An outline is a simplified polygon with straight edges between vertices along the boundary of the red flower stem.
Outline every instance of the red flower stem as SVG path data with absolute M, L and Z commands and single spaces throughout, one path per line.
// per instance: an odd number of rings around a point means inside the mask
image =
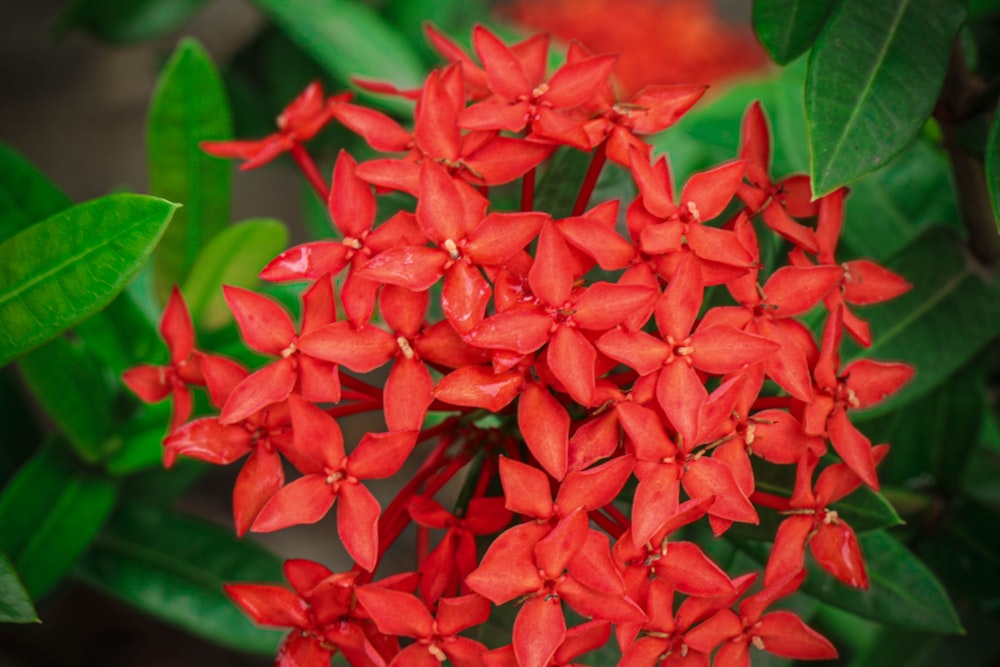
M 603 511 L 615 521 L 619 525 L 624 529 L 629 528 L 631 524 L 630 520 L 616 507 L 611 504 L 604 506 Z
M 371 401 L 375 398 L 369 393 L 364 393 L 351 390 L 343 390 L 341 393 L 341 401 Z
M 791 407 L 792 397 L 766 397 L 758 397 L 752 405 L 751 410 L 776 409 L 787 408 Z
M 376 387 L 365 382 L 347 373 L 342 373 L 340 377 L 341 384 L 350 388 L 361 392 L 370 397 L 382 400 L 382 391 Z
M 411 487 L 413 480 L 403 489 L 409 493 L 400 492 L 383 515 L 380 524 L 379 546 L 380 558 L 405 529 L 412 519 L 411 515 L 405 510 L 410 498 L 416 491 L 416 487 Z M 448 466 L 438 472 L 428 483 L 420 494 L 430 498 L 435 494 L 459 471 L 467 464 L 470 457 L 464 454 L 451 460 Z
M 605 515 L 599 510 L 593 510 L 588 513 L 589 518 L 600 527 L 606 531 L 611 537 L 617 539 L 624 533 L 624 529 Z
M 579 216 L 585 211 L 604 165 L 606 161 L 606 140 L 598 146 L 593 156 L 580 190 L 579 194 L 572 211 L 572 216 Z
M 416 543 L 417 565 L 418 565 L 425 560 L 429 552 L 429 529 L 424 526 L 418 526 L 417 529 Z
M 329 188 L 324 180 L 311 156 L 301 144 L 296 143 L 292 147 L 290 152 L 294 160 L 321 200 L 325 203 L 329 196 Z
M 522 178 L 521 207 L 521 211 L 531 211 L 534 207 L 534 197 L 536 173 L 536 168 L 531 168 Z
M 326 409 L 325 412 L 332 417 L 337 418 L 366 412 L 379 411 L 383 408 L 382 402 L 369 401 L 359 402 L 346 405 L 339 405 Z

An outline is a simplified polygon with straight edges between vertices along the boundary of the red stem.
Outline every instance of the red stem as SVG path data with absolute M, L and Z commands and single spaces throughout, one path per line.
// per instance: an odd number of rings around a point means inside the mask
M 368 396 L 382 401 L 382 392 L 380 389 L 346 373 L 341 373 L 340 380 L 342 385 L 361 392 Z
M 533 201 L 534 197 L 536 172 L 536 168 L 531 168 L 522 178 L 521 207 L 521 211 L 529 211 L 533 210 L 534 205 Z
M 329 194 L 329 188 L 324 180 L 311 156 L 301 144 L 295 143 L 291 149 L 291 154 L 296 163 L 307 179 L 314 190 L 324 203 L 328 200 Z
M 616 507 L 610 504 L 602 508 L 605 513 L 624 529 L 628 529 L 631 524 L 630 520 Z
M 758 397 L 752 405 L 751 410 L 776 409 L 789 408 L 791 405 L 792 397 L 766 397 Z
M 597 182 L 599 176 L 606 161 L 606 140 L 598 146 L 593 156 L 580 190 L 579 194 L 572 211 L 572 216 L 579 216 L 585 211 Z
M 377 402 L 368 400 L 370 401 L 359 402 L 345 405 L 339 405 L 326 409 L 325 412 L 332 417 L 336 418 L 373 411 L 377 411 L 381 410 L 383 406 L 381 402 Z
M 600 527 L 606 531 L 610 536 L 616 539 L 620 537 L 624 533 L 624 529 L 598 510 L 593 510 L 588 513 L 589 518 Z

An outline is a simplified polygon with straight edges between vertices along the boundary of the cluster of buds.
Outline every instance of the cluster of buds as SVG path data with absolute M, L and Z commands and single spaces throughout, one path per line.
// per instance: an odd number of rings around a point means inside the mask
M 278 655 L 279 666 L 326 667 L 338 651 L 353 665 L 564 666 L 612 640 L 621 646 L 621 665 L 749 665 L 750 646 L 792 659 L 834 658 L 833 645 L 792 612 L 767 608 L 801 586 L 806 551 L 845 585 L 867 588 L 867 573 L 854 531 L 829 506 L 863 485 L 878 489 L 877 464 L 889 448 L 873 444 L 851 423 L 851 416 L 897 391 L 913 372 L 904 364 L 862 360 L 840 367 L 842 332 L 870 346 L 869 328 L 849 307 L 881 302 L 909 289 L 905 280 L 868 260 L 837 263 L 836 248 L 844 211 L 842 190 L 813 202 L 806 176 L 772 180 L 768 126 L 759 104 L 746 111 L 738 158 L 690 177 L 676 197 L 668 163 L 641 138 L 673 125 L 705 92 L 701 86 L 652 86 L 626 101 L 616 100 L 610 80 L 616 58 L 570 45 L 565 64 L 548 75 L 548 38 L 538 35 L 509 47 L 484 27 L 472 34 L 476 58 L 431 28 L 428 38 L 448 61 L 413 92 L 367 83 L 370 89 L 416 101 L 413 130 L 343 94 L 328 99 L 314 83 L 279 116 L 278 132 L 262 140 L 206 143 L 205 151 L 259 166 L 288 151 L 328 206 L 333 238 L 291 247 L 262 269 L 263 280 L 304 282 L 298 326 L 283 306 L 253 291 L 227 286 L 224 294 L 247 347 L 274 360 L 255 370 L 196 348 L 192 321 L 176 289 L 162 318 L 170 365 L 131 369 L 124 379 L 144 400 L 174 397 L 174 417 L 165 444 L 167 465 L 180 455 L 225 466 L 246 457 L 232 495 L 236 532 L 266 532 L 319 521 L 336 505 L 338 535 L 355 565 L 344 573 L 304 559 L 286 562 L 287 587 L 235 582 L 226 591 L 259 624 L 292 629 Z M 688 537 L 697 521 L 721 536 L 735 522 L 756 524 L 761 506 L 784 515 L 763 572 L 727 573 Z M 535 181 L 558 149 L 592 155 L 568 218 L 535 209 Z M 342 150 L 327 181 L 303 145 L 330 122 L 342 123 L 387 157 L 359 162 Z M 504 604 L 517 609 L 509 645 L 491 649 L 461 634 L 483 624 Z M 378 573 L 386 552 L 412 522 L 418 533 L 413 573 Z M 590 201 L 602 170 L 628 173 L 639 192 L 633 201 Z M 757 491 L 753 461 L 795 470 L 791 498 Z M 375 411 L 386 428 L 345 444 L 338 418 Z M 364 483 L 393 475 L 405 467 L 413 472 L 385 508 Z M 757 233 L 776 234 L 787 251 L 787 266 L 763 265 Z M 191 420 L 191 387 L 204 387 L 219 414 Z M 380 198 L 390 192 L 412 196 L 412 209 L 379 216 Z M 520 210 L 499 210 L 490 193 L 509 192 L 520 181 Z M 439 504 L 446 483 L 465 479 L 451 510 Z M 811 310 L 826 314 L 818 335 L 796 318 Z M 286 482 L 285 462 L 301 474 Z

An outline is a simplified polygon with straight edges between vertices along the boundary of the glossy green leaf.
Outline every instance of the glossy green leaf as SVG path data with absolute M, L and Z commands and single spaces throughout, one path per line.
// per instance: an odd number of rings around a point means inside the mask
M 1000 333 L 1000 289 L 981 274 L 973 260 L 964 253 L 960 242 L 950 230 L 935 226 L 922 234 L 887 264 L 889 268 L 913 283 L 913 289 L 900 297 L 869 309 L 859 308 L 858 314 L 870 322 L 874 341 L 868 350 L 844 350 L 844 365 L 861 356 L 882 360 L 904 361 L 918 369 L 913 379 L 902 391 L 866 412 L 860 412 L 851 418 L 860 421 L 889 412 L 928 393 L 961 367 Z
M 885 168 L 872 174 L 853 185 L 846 201 L 846 217 L 837 258 L 841 261 L 861 256 L 886 260 L 901 250 L 924 229 L 934 224 L 949 222 L 957 224 L 960 219 L 954 190 L 951 186 L 951 170 L 949 162 L 940 149 L 929 141 L 921 139 L 915 142 Z
M 534 196 L 534 208 L 550 214 L 554 218 L 561 218 L 570 216 L 580 188 L 581 183 L 587 171 L 590 160 L 590 155 L 574 149 L 560 148 L 552 159 L 546 171 L 542 172 L 537 178 Z
M 835 6 L 838 0 L 753 0 L 752 21 L 755 32 L 761 44 L 776 63 L 783 65 L 789 63 L 811 47 L 831 11 Z
M 232 134 L 229 106 L 221 79 L 209 56 L 195 40 L 185 38 L 167 63 L 157 83 L 148 119 L 147 148 L 151 194 L 184 204 L 175 216 L 154 256 L 157 292 L 164 301 L 173 285 L 184 280 L 205 243 L 228 224 L 231 194 L 232 168 L 230 162 L 209 156 L 200 149 L 199 143 L 204 140 L 227 140 Z
M 870 590 L 864 591 L 847 586 L 824 571 L 807 557 L 809 574 L 801 589 L 826 603 L 880 623 L 895 627 L 939 633 L 958 633 L 962 631 L 961 622 L 943 586 L 933 572 L 929 569 L 897 539 L 885 531 L 877 531 L 858 536 L 862 551 L 866 559 L 870 582 Z
M 5 551 L 20 574 L 26 588 L 35 599 L 42 596 L 58 583 L 90 544 L 113 509 L 118 491 L 115 484 L 73 466 L 62 458 L 58 448 L 50 446 L 43 449 L 22 467 L 0 494 L 0 548 Z
M 18 363 L 22 376 L 35 398 L 66 437 L 78 455 L 87 463 L 95 463 L 109 454 L 116 441 L 109 439 L 113 429 L 113 395 L 107 374 L 83 346 L 64 337 L 58 337 L 42 347 L 21 357 Z
M 985 149 L 985 159 L 986 177 L 994 218 L 998 225 L 998 233 L 1000 233 L 1000 114 L 995 114 L 991 124 Z
M 242 222 L 226 229 L 217 235 L 203 248 L 183 285 L 183 292 L 193 319 L 201 329 L 210 330 L 217 329 L 232 321 L 232 315 L 224 300 L 222 285 L 252 288 L 259 283 L 258 275 L 263 266 L 286 247 L 288 235 L 286 227 L 279 221 L 271 219 L 256 219 Z
M 341 0 L 317 3 L 310 0 L 254 0 L 255 4 L 268 14 L 290 38 L 324 67 L 341 84 L 347 84 L 351 77 L 373 78 L 388 81 L 403 89 L 420 87 L 424 79 L 424 67 L 422 61 L 406 40 L 369 7 L 358 0 Z M 394 98 L 378 98 L 379 104 L 400 111 L 408 110 L 409 105 Z
M 130 0 L 124 3 L 119 0 L 76 0 L 69 8 L 61 23 L 66 27 L 73 26 L 81 27 L 100 39 L 113 44 L 126 44 L 143 41 L 166 35 L 187 21 L 205 5 L 208 0 Z
M 140 306 L 131 291 L 126 289 L 103 310 L 74 328 L 74 333 L 87 348 L 116 378 L 125 370 L 141 362 L 148 362 L 162 345 L 156 324 Z
M 812 52 L 806 95 L 811 155 L 810 171 L 815 195 L 821 196 L 885 165 L 917 135 L 932 111 L 943 81 L 952 43 L 965 15 L 963 0 L 885 0 L 875 3 L 864 0 L 842 0 L 818 38 Z
M 55 214 L 71 205 L 69 198 L 35 167 L 22 156 L 6 144 L 0 143 L 0 243 L 8 239 L 38 222 Z
M 5 324 L 0 331 L 0 366 L 82 321 L 107 305 L 121 290 L 150 254 L 177 206 L 164 200 L 140 195 L 111 195 L 70 208 L 31 227 L 0 244 L 0 320 Z
M 222 586 L 228 582 L 280 582 L 282 578 L 281 561 L 253 542 L 235 538 L 231 527 L 225 528 L 170 511 L 139 505 L 122 506 L 75 569 L 76 578 L 163 620 L 179 626 L 209 641 L 243 651 L 272 655 L 281 634 L 256 627 L 225 595 Z
M 35 420 L 42 416 L 32 412 L 29 395 L 24 389 L 22 381 L 17 376 L 14 365 L 0 370 L 0 423 L 4 424 L 3 437 L 0 442 L 0 489 L 33 454 L 44 437 L 40 424 Z
M 0 551 L 0 623 L 27 623 L 40 622 L 30 596 L 25 589 L 24 585 L 13 566 L 4 554 Z

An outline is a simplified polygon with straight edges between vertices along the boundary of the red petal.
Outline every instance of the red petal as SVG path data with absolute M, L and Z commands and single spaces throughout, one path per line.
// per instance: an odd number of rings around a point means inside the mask
M 571 109 L 586 103 L 594 97 L 608 82 L 611 71 L 618 57 L 614 55 L 601 55 L 565 64 L 556 71 L 548 82 L 548 89 L 540 98 L 556 109 Z
M 325 516 L 334 503 L 336 496 L 324 475 L 307 475 L 296 480 L 280 489 L 262 508 L 251 528 L 255 532 L 271 532 L 295 525 L 316 523 Z
M 490 286 L 477 268 L 467 262 L 461 261 L 453 265 L 446 273 L 442 289 L 441 306 L 448 320 L 460 335 L 467 334 L 484 318 L 491 293 Z
M 260 369 L 240 382 L 233 390 L 226 401 L 220 416 L 220 422 L 227 424 L 236 423 L 273 404 L 286 400 L 293 390 L 297 378 L 290 359 L 278 360 Z
M 337 513 L 337 528 L 338 534 L 347 551 L 359 566 L 369 572 L 375 569 L 378 559 L 378 521 L 381 510 L 379 503 L 367 488 L 358 483 L 347 483 L 342 485 L 339 493 L 340 501 Z
M 801 314 L 811 309 L 837 284 L 843 275 L 843 271 L 840 267 L 828 266 L 801 267 L 785 266 L 774 272 L 763 288 L 769 304 L 775 308 L 771 317 L 788 317 Z
M 291 342 L 296 333 L 294 325 L 287 312 L 280 306 L 269 299 L 246 289 L 225 285 L 223 289 L 225 298 L 236 320 L 246 344 L 254 350 L 268 354 L 279 355 Z
M 377 586 L 362 586 L 355 590 L 358 600 L 371 617 L 380 631 L 386 634 L 418 638 L 432 636 L 432 627 L 434 620 L 423 603 L 412 594 L 387 589 Z
M 630 332 L 614 329 L 601 336 L 597 342 L 597 348 L 604 354 L 613 359 L 629 366 L 637 371 L 641 375 L 648 375 L 660 369 L 668 358 L 671 351 L 670 347 L 661 340 L 643 331 Z
M 842 374 L 846 379 L 846 383 L 857 400 L 857 404 L 850 407 L 862 409 L 875 405 L 896 392 L 906 384 L 914 375 L 914 368 L 903 363 L 881 362 L 867 359 L 863 359 L 851 363 L 844 368 Z
M 343 243 L 334 241 L 317 241 L 299 245 L 284 251 L 268 263 L 260 273 L 260 278 L 274 282 L 298 280 L 315 280 L 326 274 L 336 274 L 346 266 L 346 256 L 348 248 Z
M 194 329 L 190 314 L 183 297 L 178 287 L 174 286 L 164 311 L 160 326 L 160 332 L 170 352 L 172 362 L 177 363 L 184 361 L 190 356 L 194 348 Z
M 845 583 L 856 588 L 868 589 L 869 584 L 862 554 L 855 535 L 849 525 L 841 520 L 837 520 L 830 523 L 823 522 L 809 542 L 810 549 L 817 562 L 826 570 Z
M 475 326 L 468 336 L 469 343 L 477 347 L 514 351 L 520 354 L 526 354 L 536 351 L 548 341 L 553 323 L 551 316 L 537 310 L 510 310 L 488 317 Z
M 251 450 L 250 433 L 241 425 L 224 425 L 216 418 L 202 418 L 184 425 L 174 430 L 164 441 L 164 446 L 178 454 L 181 454 L 219 465 L 227 465 L 239 459 Z
M 694 366 L 709 373 L 720 375 L 734 372 L 759 361 L 781 349 L 781 345 L 764 337 L 746 333 L 727 326 L 717 326 L 704 330 L 700 330 L 690 338 L 693 351 L 690 356 Z
M 334 107 L 333 113 L 334 117 L 347 127 L 364 138 L 377 152 L 401 152 L 407 150 L 412 141 L 412 136 L 392 118 L 376 110 L 350 104 L 339 104 Z
M 295 449 L 311 462 L 312 468 L 300 472 L 322 474 L 326 468 L 337 469 L 342 465 L 345 453 L 342 431 L 336 420 L 314 404 L 297 396 L 289 396 L 289 408 L 293 429 L 293 441 Z
M 691 365 L 681 359 L 665 365 L 658 378 L 656 390 L 656 397 L 665 414 L 683 439 L 683 442 L 679 441 L 680 447 L 693 447 L 696 443 L 696 438 L 699 428 L 699 414 L 702 406 L 709 396 L 707 391 Z
M 448 252 L 435 248 L 405 245 L 387 250 L 376 255 L 366 262 L 358 275 L 372 281 L 402 286 L 415 291 L 423 291 L 428 289 L 438 281 L 444 273 L 444 268 L 449 259 Z
M 540 230 L 544 221 L 550 219 L 547 214 L 535 212 L 525 213 L 491 213 L 471 232 L 465 251 L 475 263 L 485 265 L 498 265 L 503 263 L 533 240 Z
M 266 447 L 257 447 L 245 463 L 235 483 L 233 493 L 233 505 L 234 519 L 237 535 L 242 537 L 250 528 L 262 508 L 281 487 L 284 482 L 284 475 L 281 459 L 278 453 Z
M 658 328 L 663 337 L 671 336 L 677 344 L 688 337 L 702 304 L 704 288 L 701 278 L 700 269 L 695 257 L 688 252 L 678 265 L 669 284 L 655 305 L 655 315 Z
M 597 354 L 592 344 L 575 328 L 560 325 L 553 336 L 547 351 L 549 368 L 573 399 L 582 406 L 590 406 L 595 392 Z
M 159 366 L 141 365 L 126 370 L 122 376 L 123 382 L 143 401 L 147 403 L 157 403 L 171 394 L 171 386 L 167 382 L 167 368 Z
M 524 603 L 515 620 L 513 628 L 513 644 L 518 663 L 522 667 L 544 667 L 550 664 L 553 655 L 565 637 L 566 627 L 561 604 L 558 597 L 535 596 Z
M 552 516 L 553 506 L 549 484 L 549 477 L 542 471 L 526 464 L 500 456 L 499 461 L 499 472 L 506 500 L 504 505 L 509 511 L 539 519 L 547 519 Z
M 764 616 L 754 632 L 763 642 L 764 650 L 782 657 L 811 660 L 831 660 L 839 657 L 836 648 L 824 637 L 804 624 L 800 618 L 791 612 L 785 611 L 777 611 Z
M 559 308 L 569 299 L 574 278 L 572 270 L 572 257 L 562 236 L 554 224 L 546 223 L 541 228 L 534 262 L 527 277 L 533 293 L 548 306 Z
M 272 585 L 248 584 L 225 584 L 224 588 L 227 594 L 257 622 L 263 625 L 278 627 L 305 628 L 310 626 L 306 602 L 293 592 L 285 588 Z
M 519 525 L 509 529 L 496 538 L 489 547 L 478 568 L 466 577 L 466 583 L 472 590 L 499 605 L 515 598 L 537 590 L 544 582 L 539 576 L 533 555 L 534 546 L 548 531 L 548 527 L 534 522 Z
M 417 442 L 417 430 L 381 433 L 365 433 L 358 445 L 349 457 L 347 467 L 349 474 L 362 479 L 381 479 L 395 474 L 403 465 Z
M 458 369 L 443 378 L 434 390 L 434 397 L 449 404 L 470 407 L 480 407 L 495 412 L 501 410 L 517 397 L 524 383 L 523 375 L 516 371 L 510 371 L 495 373 L 491 368 L 483 366 L 468 366 Z
M 841 409 L 836 409 L 831 413 L 828 423 L 830 437 L 834 448 L 848 466 L 868 485 L 877 491 L 879 486 L 872 453 L 872 446 L 869 440 L 849 421 L 845 411 Z
M 760 521 L 753 506 L 741 490 L 729 468 L 724 464 L 710 457 L 703 457 L 690 462 L 681 481 L 686 492 L 693 498 L 700 498 L 715 495 L 715 501 L 709 508 L 708 514 L 735 521 L 756 524 Z
M 721 165 L 712 169 L 692 175 L 685 186 L 681 195 L 682 207 L 686 206 L 690 203 L 695 205 L 698 218 L 702 221 L 710 220 L 720 215 L 732 199 L 745 173 L 744 163 L 740 160 Z
M 332 219 L 344 236 L 350 238 L 358 238 L 371 229 L 375 219 L 375 198 L 370 185 L 355 175 L 357 163 L 346 150 L 340 150 L 334 169 L 332 186 L 328 201 L 328 208 Z
M 539 569 L 539 575 L 548 580 L 555 580 L 563 574 L 568 562 L 574 558 L 587 540 L 589 520 L 586 511 L 582 508 L 578 508 L 572 512 L 567 513 L 549 533 L 535 545 L 534 550 L 535 561 Z
M 500 96 L 513 101 L 523 95 L 530 94 L 532 87 L 517 56 L 492 33 L 482 26 L 477 25 L 473 32 L 473 43 L 486 72 L 488 84 L 491 90 Z
M 894 298 L 908 291 L 912 286 L 905 279 L 869 260 L 854 260 L 846 264 L 846 270 L 844 285 L 844 299 L 850 303 L 860 305 L 866 305 L 880 302 Z
M 615 284 L 597 281 L 585 289 L 574 299 L 572 320 L 579 326 L 585 329 L 603 331 L 610 329 L 621 322 L 635 311 L 642 309 L 653 302 L 657 293 L 655 289 L 641 285 Z
M 727 574 L 694 543 L 683 541 L 672 541 L 668 544 L 666 556 L 653 564 L 656 575 L 667 578 L 679 593 L 700 597 L 713 597 L 734 594 L 736 590 Z
M 348 321 L 339 321 L 321 328 L 300 338 L 296 345 L 304 354 L 342 365 L 358 373 L 368 373 L 389 361 L 397 350 L 397 344 L 393 336 L 373 325 L 367 325 L 356 327 Z
M 401 357 L 396 360 L 391 369 L 384 390 L 384 408 L 386 423 L 389 429 L 393 431 L 420 430 L 428 407 L 433 399 L 432 391 L 434 387 L 433 380 L 426 366 L 420 360 Z
M 518 405 L 518 423 L 526 445 L 544 469 L 555 479 L 560 480 L 566 475 L 568 453 L 568 438 L 570 418 L 565 409 L 545 388 L 535 383 L 530 383 L 523 389 Z

